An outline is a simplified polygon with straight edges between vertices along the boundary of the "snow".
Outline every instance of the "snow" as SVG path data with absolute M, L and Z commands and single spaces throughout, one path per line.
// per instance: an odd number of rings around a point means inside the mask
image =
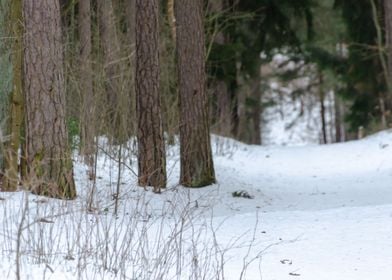
M 136 186 L 136 178 L 129 168 L 136 168 L 134 155 L 130 153 L 125 155 L 120 184 L 121 189 L 118 214 L 114 216 L 114 201 L 112 197 L 117 186 L 117 162 L 101 153 L 98 162 L 97 184 L 91 209 L 87 211 L 92 184 L 87 175 L 87 168 L 75 157 L 75 173 L 79 194 L 75 201 L 62 201 L 38 197 L 26 192 L 0 193 L 0 234 L 1 254 L 0 271 L 2 279 L 15 279 L 16 259 L 20 262 L 21 279 L 244 279 L 283 280 L 287 279 L 316 280 L 390 280 L 392 272 L 392 131 L 384 131 L 364 139 L 340 144 L 287 147 L 246 145 L 230 139 L 214 136 L 212 140 L 218 184 L 200 189 L 187 189 L 177 185 L 179 170 L 178 146 L 168 147 L 169 186 L 161 195 Z M 245 191 L 254 198 L 232 197 L 234 191 Z M 20 258 L 16 258 L 18 242 Z

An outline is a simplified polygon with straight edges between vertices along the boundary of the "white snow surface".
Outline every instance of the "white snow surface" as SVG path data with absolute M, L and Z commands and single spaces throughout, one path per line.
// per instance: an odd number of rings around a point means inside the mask
M 392 280 L 392 131 L 385 131 L 358 141 L 321 146 L 285 147 L 266 147 L 246 145 L 229 139 L 212 137 L 217 184 L 199 189 L 187 189 L 177 185 L 179 169 L 178 145 L 168 149 L 169 187 L 160 194 L 136 186 L 136 178 L 128 168 L 136 165 L 133 155 L 125 159 L 121 175 L 118 214 L 114 216 L 114 195 L 117 185 L 117 162 L 102 153 L 98 161 L 97 188 L 93 196 L 91 211 L 87 211 L 92 184 L 86 173 L 87 169 L 75 156 L 75 173 L 79 196 L 75 201 L 62 201 L 40 197 L 24 192 L 0 194 L 0 240 L 1 248 L 0 279 L 16 279 L 16 262 L 20 264 L 20 279 L 186 279 L 341 280 Z M 254 198 L 233 197 L 232 192 L 245 191 Z

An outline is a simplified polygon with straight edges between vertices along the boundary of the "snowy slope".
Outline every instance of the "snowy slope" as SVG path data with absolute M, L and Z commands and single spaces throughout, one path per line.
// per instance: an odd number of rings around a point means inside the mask
M 2 193 L 0 204 L 0 236 L 1 252 L 0 273 L 7 279 L 15 279 L 17 243 L 20 244 L 21 279 L 244 279 L 283 280 L 287 279 L 316 280 L 389 280 L 392 276 L 392 132 L 386 131 L 359 141 L 323 146 L 293 147 L 271 147 L 249 146 L 229 139 L 213 137 L 217 184 L 206 188 L 190 190 L 178 186 L 178 147 L 168 148 L 169 186 L 160 196 L 135 186 L 136 177 L 124 166 L 120 184 L 121 190 L 118 216 L 113 215 L 114 203 L 112 196 L 116 189 L 117 163 L 102 154 L 98 162 L 98 179 L 91 212 L 86 211 L 91 184 L 87 179 L 86 167 L 77 161 L 75 165 L 75 174 L 80 196 L 73 202 L 39 199 L 33 195 Z M 245 190 L 253 198 L 233 197 L 232 192 Z M 127 167 L 134 167 L 134 163 L 127 159 Z

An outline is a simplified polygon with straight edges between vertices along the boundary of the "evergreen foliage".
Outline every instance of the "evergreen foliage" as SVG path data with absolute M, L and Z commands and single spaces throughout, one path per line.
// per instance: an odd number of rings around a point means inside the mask
M 372 13 L 371 1 L 335 0 L 335 8 L 341 10 L 343 18 L 347 28 L 349 55 L 347 61 L 348 68 L 341 74 L 345 85 L 340 92 L 345 98 L 352 100 L 352 105 L 346 119 L 350 124 L 351 131 L 355 131 L 361 126 L 372 130 L 374 124 L 377 123 L 381 113 L 378 104 L 378 99 L 382 93 L 386 90 L 385 80 L 383 78 L 383 71 L 379 59 L 378 52 L 383 51 L 378 49 L 376 44 L 377 38 L 376 30 Z M 381 12 L 381 7 L 377 7 Z M 384 23 L 380 22 L 381 26 Z

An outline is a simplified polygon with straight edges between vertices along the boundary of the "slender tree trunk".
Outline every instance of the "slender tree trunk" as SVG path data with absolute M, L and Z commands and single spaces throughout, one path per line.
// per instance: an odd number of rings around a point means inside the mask
M 136 15 L 136 5 L 135 0 L 125 0 L 126 23 L 127 23 L 127 35 L 130 46 L 134 51 L 135 47 L 131 45 L 135 45 L 135 34 L 136 26 L 135 28 L 136 22 L 135 23 Z
M 166 186 L 166 162 L 162 120 L 161 111 L 161 103 L 159 87 L 159 26 L 158 22 L 159 16 L 159 0 L 136 0 L 136 87 L 138 130 L 137 134 L 138 142 L 138 181 L 140 186 L 153 186 L 155 191 L 158 192 Z
M 236 81 L 237 87 L 236 92 L 237 106 L 236 110 L 237 122 L 235 125 L 236 130 L 235 131 L 236 138 L 241 141 L 247 142 L 246 132 L 247 128 L 247 124 L 246 107 L 247 92 L 245 89 L 245 83 L 241 73 L 241 61 L 237 56 L 236 63 Z
M 175 5 L 175 13 L 177 28 L 177 48 L 176 46 L 179 80 L 180 110 L 180 128 L 181 160 L 180 183 L 185 186 L 190 187 L 202 187 L 216 182 L 215 177 L 210 140 L 208 112 L 208 100 L 206 90 L 205 57 L 205 43 L 203 21 L 204 16 L 203 11 L 203 0 L 176 0 Z
M 239 85 L 237 94 L 238 102 L 238 122 L 237 139 L 243 142 L 250 144 L 261 145 L 261 101 L 261 91 L 260 87 L 261 77 L 257 76 L 244 83 L 243 78 L 239 77 L 237 78 L 240 86 Z
M 326 118 L 325 99 L 325 95 L 324 91 L 322 87 L 323 83 L 323 75 L 320 70 L 318 75 L 319 77 L 319 94 L 320 108 L 320 112 L 322 128 L 322 142 L 323 144 L 327 144 L 327 137 Z
M 108 126 L 109 133 L 117 140 L 119 140 L 121 126 L 120 119 L 120 105 L 119 103 L 121 90 L 120 83 L 121 70 L 120 67 L 120 46 L 117 34 L 114 12 L 112 2 L 112 0 L 97 0 L 98 7 L 100 36 L 104 59 L 104 63 L 106 86 L 105 84 L 106 90 L 107 110 L 108 124 L 110 128 Z
M 390 81 L 391 84 L 392 82 L 392 1 L 390 0 L 384 0 L 384 4 L 385 20 L 384 18 L 385 24 L 385 38 L 387 53 L 387 62 L 388 74 Z M 392 95 L 392 92 L 388 93 Z
M 125 0 L 124 6 L 125 4 L 126 24 L 127 28 L 126 39 L 128 43 L 127 53 L 130 54 L 128 63 L 130 68 L 130 78 L 128 82 L 130 90 L 129 94 L 128 103 L 129 108 L 133 108 L 128 110 L 127 111 L 127 122 L 126 120 L 128 135 L 136 135 L 136 117 L 135 110 L 132 109 L 135 108 L 136 95 L 135 92 L 135 70 L 136 66 L 135 57 L 135 53 L 136 45 L 135 41 L 136 29 L 136 5 L 135 0 Z
M 381 116 L 381 121 L 383 129 L 387 129 L 387 121 L 386 119 L 387 107 L 392 99 L 392 67 L 391 69 L 392 61 L 391 44 L 392 40 L 391 36 L 392 32 L 391 28 L 392 26 L 391 20 L 392 12 L 392 3 L 388 0 L 384 0 L 385 26 L 385 35 L 384 37 L 383 29 L 380 23 L 378 13 L 379 15 L 377 4 L 374 0 L 370 0 L 370 2 L 372 9 L 373 20 L 377 35 L 376 40 L 378 50 L 379 60 L 381 64 L 387 87 L 387 91 L 386 98 L 384 93 L 380 92 L 379 97 Z M 385 57 L 383 50 L 386 44 L 387 51 L 387 56 Z
M 261 81 L 261 77 L 259 76 L 254 79 L 251 91 L 252 106 L 251 111 L 251 117 L 253 126 L 251 128 L 251 144 L 257 145 L 261 145 L 261 91 L 260 85 Z
M 217 132 L 224 136 L 231 136 L 232 128 L 232 116 L 231 112 L 232 110 L 230 94 L 226 81 L 217 79 L 211 83 L 212 91 L 216 98 L 216 112 Z M 227 39 L 220 26 L 216 23 L 214 33 L 214 44 L 221 46 L 225 45 L 227 43 Z M 224 0 L 214 0 L 209 2 L 210 9 L 212 13 L 216 14 L 218 18 L 224 11 L 225 5 Z
M 90 0 L 79 0 L 79 27 L 80 55 L 80 89 L 82 98 L 81 115 L 81 154 L 84 155 L 85 162 L 91 169 L 94 162 L 94 139 L 95 133 L 94 124 L 95 126 L 94 119 L 95 105 L 93 91 L 92 63 L 91 59 L 92 47 L 91 14 L 91 5 Z M 94 172 L 89 172 L 92 177 Z
M 334 93 L 334 114 L 335 134 L 335 142 L 338 143 L 343 142 L 343 138 L 342 123 L 343 122 L 342 117 L 342 113 L 343 113 L 341 109 L 342 109 L 341 102 L 340 98 L 338 97 L 336 93 Z
M 217 101 L 217 110 L 218 134 L 228 137 L 232 135 L 232 122 L 231 124 L 232 116 L 232 112 L 230 94 L 226 82 L 221 80 L 216 80 L 218 81 L 214 81 L 213 88 L 214 86 L 214 93 L 216 97 Z
M 18 171 L 18 150 L 20 146 L 21 130 L 23 122 L 23 108 L 22 79 L 22 63 L 23 50 L 22 46 L 23 34 L 22 0 L 15 0 L 11 2 L 11 18 L 13 43 L 12 52 L 13 78 L 13 89 L 11 94 L 10 103 L 9 119 L 7 120 L 8 124 L 8 129 L 7 134 L 10 135 L 10 139 L 5 143 L 5 173 L 3 179 L 2 189 L 6 191 L 13 191 L 17 190 L 19 180 Z
M 388 128 L 387 119 L 387 115 L 386 104 L 385 100 L 386 98 L 381 92 L 379 95 L 378 101 L 379 99 L 379 106 L 381 114 L 381 121 L 382 129 L 386 129 Z
M 379 100 L 381 115 L 381 121 L 383 129 L 389 128 L 388 127 L 387 112 L 391 104 L 392 106 L 392 0 L 384 0 L 384 8 L 385 36 L 386 54 L 387 59 L 384 71 L 388 72 L 385 74 L 387 86 L 388 91 L 386 95 L 381 93 L 380 92 Z M 378 28 L 381 29 L 381 27 Z
M 24 74 L 26 105 L 26 134 L 28 174 L 29 184 L 32 191 L 38 194 L 59 198 L 72 199 L 76 197 L 71 156 L 67 141 L 67 135 L 65 109 L 65 89 L 63 63 L 63 50 L 59 1 L 45 0 L 24 0 L 23 4 L 25 33 Z

